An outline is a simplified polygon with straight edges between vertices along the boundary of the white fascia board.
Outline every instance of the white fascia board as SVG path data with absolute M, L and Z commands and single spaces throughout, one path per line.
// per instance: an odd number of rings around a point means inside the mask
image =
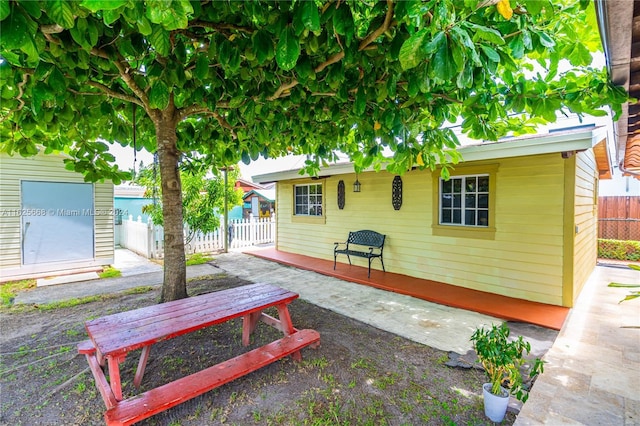
M 305 174 L 303 175 L 300 174 L 300 169 L 293 169 L 289 170 L 281 171 L 251 176 L 254 182 L 262 183 L 273 182 L 284 180 L 288 180 L 310 178 L 311 176 Z M 337 163 L 329 166 L 321 168 L 317 178 L 321 178 L 341 174 L 351 174 L 355 173 L 353 163 L 348 162 L 344 163 Z
M 607 131 L 606 126 L 594 128 L 535 135 L 504 140 L 496 142 L 487 142 L 475 145 L 471 145 L 458 148 L 458 151 L 462 156 L 464 162 L 536 155 L 552 153 L 580 151 L 592 148 L 597 143 L 607 138 Z M 261 183 L 307 178 L 311 176 L 299 174 L 300 169 L 293 169 L 252 176 L 253 181 Z M 355 173 L 353 163 L 345 163 L 337 163 L 321 169 L 317 179 L 330 176 Z M 371 167 L 365 171 L 372 171 Z
M 572 151 L 581 151 L 592 148 L 597 143 L 607 138 L 607 130 L 605 126 L 584 130 L 553 133 L 522 138 L 517 138 L 496 142 L 467 146 L 457 149 L 465 162 L 483 160 L 525 156 Z

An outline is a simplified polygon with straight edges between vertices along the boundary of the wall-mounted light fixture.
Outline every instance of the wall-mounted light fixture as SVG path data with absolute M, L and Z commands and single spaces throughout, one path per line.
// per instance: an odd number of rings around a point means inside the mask
M 358 176 L 356 172 L 356 180 L 353 185 L 353 192 L 360 192 L 361 190 L 361 185 L 359 181 L 358 180 Z

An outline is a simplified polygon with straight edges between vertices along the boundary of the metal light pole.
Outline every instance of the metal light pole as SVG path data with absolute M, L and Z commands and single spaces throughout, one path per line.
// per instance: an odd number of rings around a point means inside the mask
M 224 236 L 225 234 L 224 243 L 224 253 L 228 253 L 229 238 L 228 215 L 228 199 L 227 195 L 228 177 L 228 168 L 226 167 L 222 170 L 224 170 L 224 230 L 225 228 Z

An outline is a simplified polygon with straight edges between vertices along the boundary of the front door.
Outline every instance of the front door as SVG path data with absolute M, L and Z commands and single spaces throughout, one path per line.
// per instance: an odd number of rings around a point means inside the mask
M 55 182 L 21 181 L 22 219 L 22 259 L 24 265 L 45 263 L 94 259 L 94 204 L 93 185 L 89 183 L 67 183 Z

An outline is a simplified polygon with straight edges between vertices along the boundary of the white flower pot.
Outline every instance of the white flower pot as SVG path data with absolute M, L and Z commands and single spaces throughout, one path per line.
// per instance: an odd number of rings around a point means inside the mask
M 509 393 L 505 389 L 501 387 L 502 395 L 495 395 L 491 393 L 491 384 L 486 382 L 483 386 L 484 405 L 485 415 L 492 421 L 498 423 L 504 419 L 509 401 Z

